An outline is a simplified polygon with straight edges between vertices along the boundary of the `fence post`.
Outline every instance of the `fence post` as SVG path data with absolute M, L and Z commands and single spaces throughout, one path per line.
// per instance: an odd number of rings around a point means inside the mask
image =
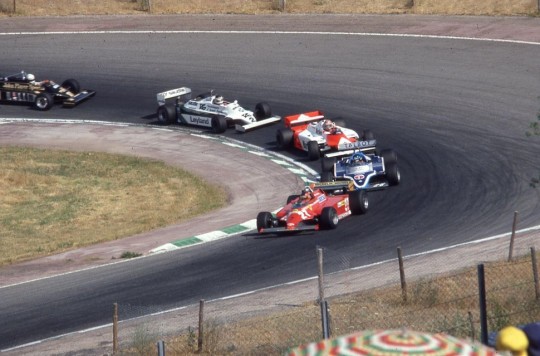
M 481 327 L 480 333 L 481 341 L 484 345 L 488 345 L 488 336 L 487 315 L 486 294 L 485 283 L 484 264 L 479 264 L 477 268 L 479 294 L 480 323 Z
M 118 353 L 118 304 L 114 302 L 113 307 L 113 355 Z
M 198 339 L 198 348 L 197 353 L 201 353 L 203 348 L 204 328 L 204 299 L 200 300 L 199 318 Z
M 319 303 L 323 303 L 325 299 L 324 296 L 324 282 L 323 261 L 323 250 L 321 247 L 317 247 L 317 254 L 318 260 L 317 258 L 318 268 L 318 277 L 319 299 Z
M 328 306 L 326 301 L 324 301 L 320 303 L 321 312 L 321 316 L 323 335 L 323 339 L 329 339 L 330 337 L 329 316 L 328 310 Z
M 158 356 L 165 356 L 165 345 L 164 341 L 161 340 L 157 342 L 157 344 Z
M 517 218 L 518 212 L 516 211 L 515 210 L 514 215 L 512 230 L 510 242 L 509 251 L 508 262 L 512 261 L 513 257 L 513 251 L 515 235 L 516 228 L 517 222 Z
M 536 256 L 535 247 L 530 247 L 531 253 L 531 259 L 533 272 L 535 289 L 535 296 L 536 300 L 540 299 L 540 293 L 539 280 L 537 262 Z
M 402 298 L 404 302 L 408 302 L 407 288 L 405 276 L 403 260 L 401 248 L 399 246 L 397 249 L 399 265 L 400 276 L 402 293 Z

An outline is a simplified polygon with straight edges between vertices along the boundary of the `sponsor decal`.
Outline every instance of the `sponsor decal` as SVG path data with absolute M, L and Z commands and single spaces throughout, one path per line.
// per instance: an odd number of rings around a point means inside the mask
M 337 206 L 340 207 L 346 206 L 345 210 L 348 210 L 349 200 L 348 202 L 348 197 L 346 197 L 346 198 L 339 202 L 338 202 Z
M 189 124 L 196 125 L 200 126 L 211 127 L 211 118 L 207 117 L 190 115 L 183 115 L 183 116 L 187 121 Z
M 362 180 L 366 177 L 363 175 L 355 175 L 353 178 L 356 180 Z
M 326 196 L 324 195 L 322 195 L 318 197 L 317 201 L 320 202 L 324 202 L 326 200 Z
M 338 147 L 340 150 L 349 149 L 356 149 L 370 147 L 375 145 L 377 141 L 371 140 L 373 141 L 361 141 L 349 142 L 345 139 L 342 139 Z

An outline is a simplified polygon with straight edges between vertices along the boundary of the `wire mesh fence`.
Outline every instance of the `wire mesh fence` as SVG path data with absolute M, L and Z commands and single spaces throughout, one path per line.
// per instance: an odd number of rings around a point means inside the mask
M 395 329 L 404 328 L 434 333 L 443 332 L 463 339 L 480 341 L 481 321 L 478 264 L 482 263 L 485 276 L 488 332 L 495 332 L 508 325 L 520 325 L 540 320 L 540 303 L 538 299 L 538 283 L 531 254 L 540 244 L 540 233 L 535 230 L 516 234 L 512 260 L 508 260 L 509 235 L 487 240 L 480 244 L 465 244 L 428 255 L 423 254 L 405 257 L 403 264 L 407 283 L 402 283 L 397 259 L 363 268 L 351 269 L 350 255 L 346 255 L 324 248 L 324 271 L 323 294 L 328 303 L 330 336 L 334 337 L 368 329 Z M 142 355 L 157 353 L 156 343 L 163 339 L 167 355 L 207 354 L 212 355 L 283 355 L 289 348 L 323 339 L 323 327 L 319 299 L 321 295 L 317 277 L 299 283 L 266 290 L 253 295 L 232 299 L 206 302 L 202 317 L 200 304 L 165 312 L 149 307 L 119 305 L 119 354 Z

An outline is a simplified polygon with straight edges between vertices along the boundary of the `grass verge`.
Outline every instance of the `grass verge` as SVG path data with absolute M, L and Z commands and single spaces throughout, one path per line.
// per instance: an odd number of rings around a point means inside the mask
M 153 14 L 270 14 L 283 12 L 307 14 L 311 13 L 324 14 L 423 14 L 458 15 L 539 15 L 538 0 L 481 0 L 444 1 L 438 0 L 110 0 L 106 1 L 98 0 L 0 0 L 0 12 L 5 15 L 28 16 L 60 16 L 83 15 L 127 15 L 140 14 L 149 12 Z
M 179 168 L 168 166 L 161 162 L 134 157 L 92 152 L 85 153 L 13 147 L 0 147 L 0 189 L 2 193 L 0 204 L 0 266 L 121 238 L 176 223 L 224 206 L 227 199 L 225 191 Z

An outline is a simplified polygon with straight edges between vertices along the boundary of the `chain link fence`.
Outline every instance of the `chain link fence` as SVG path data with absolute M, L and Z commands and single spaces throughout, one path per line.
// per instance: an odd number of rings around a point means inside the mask
M 165 355 L 283 355 L 289 348 L 323 339 L 324 331 L 323 319 L 319 303 L 322 294 L 328 305 L 328 336 L 335 337 L 367 329 L 395 329 L 404 328 L 433 333 L 442 332 L 467 340 L 481 341 L 481 319 L 478 264 L 482 264 L 484 273 L 487 311 L 486 320 L 493 344 L 493 333 L 508 325 L 519 325 L 540 321 L 540 303 L 538 299 L 538 279 L 534 268 L 537 263 L 532 254 L 540 243 L 540 231 L 516 233 L 513 252 L 509 255 L 510 235 L 487 240 L 482 243 L 465 244 L 433 253 L 405 257 L 402 262 L 403 274 L 397 259 L 360 268 L 351 268 L 351 256 L 323 248 L 323 278 L 316 278 L 231 299 L 211 301 L 163 312 L 150 307 L 119 305 L 117 354 L 141 355 L 158 354 L 157 343 L 163 341 Z M 314 251 L 314 273 L 316 273 L 317 256 Z

